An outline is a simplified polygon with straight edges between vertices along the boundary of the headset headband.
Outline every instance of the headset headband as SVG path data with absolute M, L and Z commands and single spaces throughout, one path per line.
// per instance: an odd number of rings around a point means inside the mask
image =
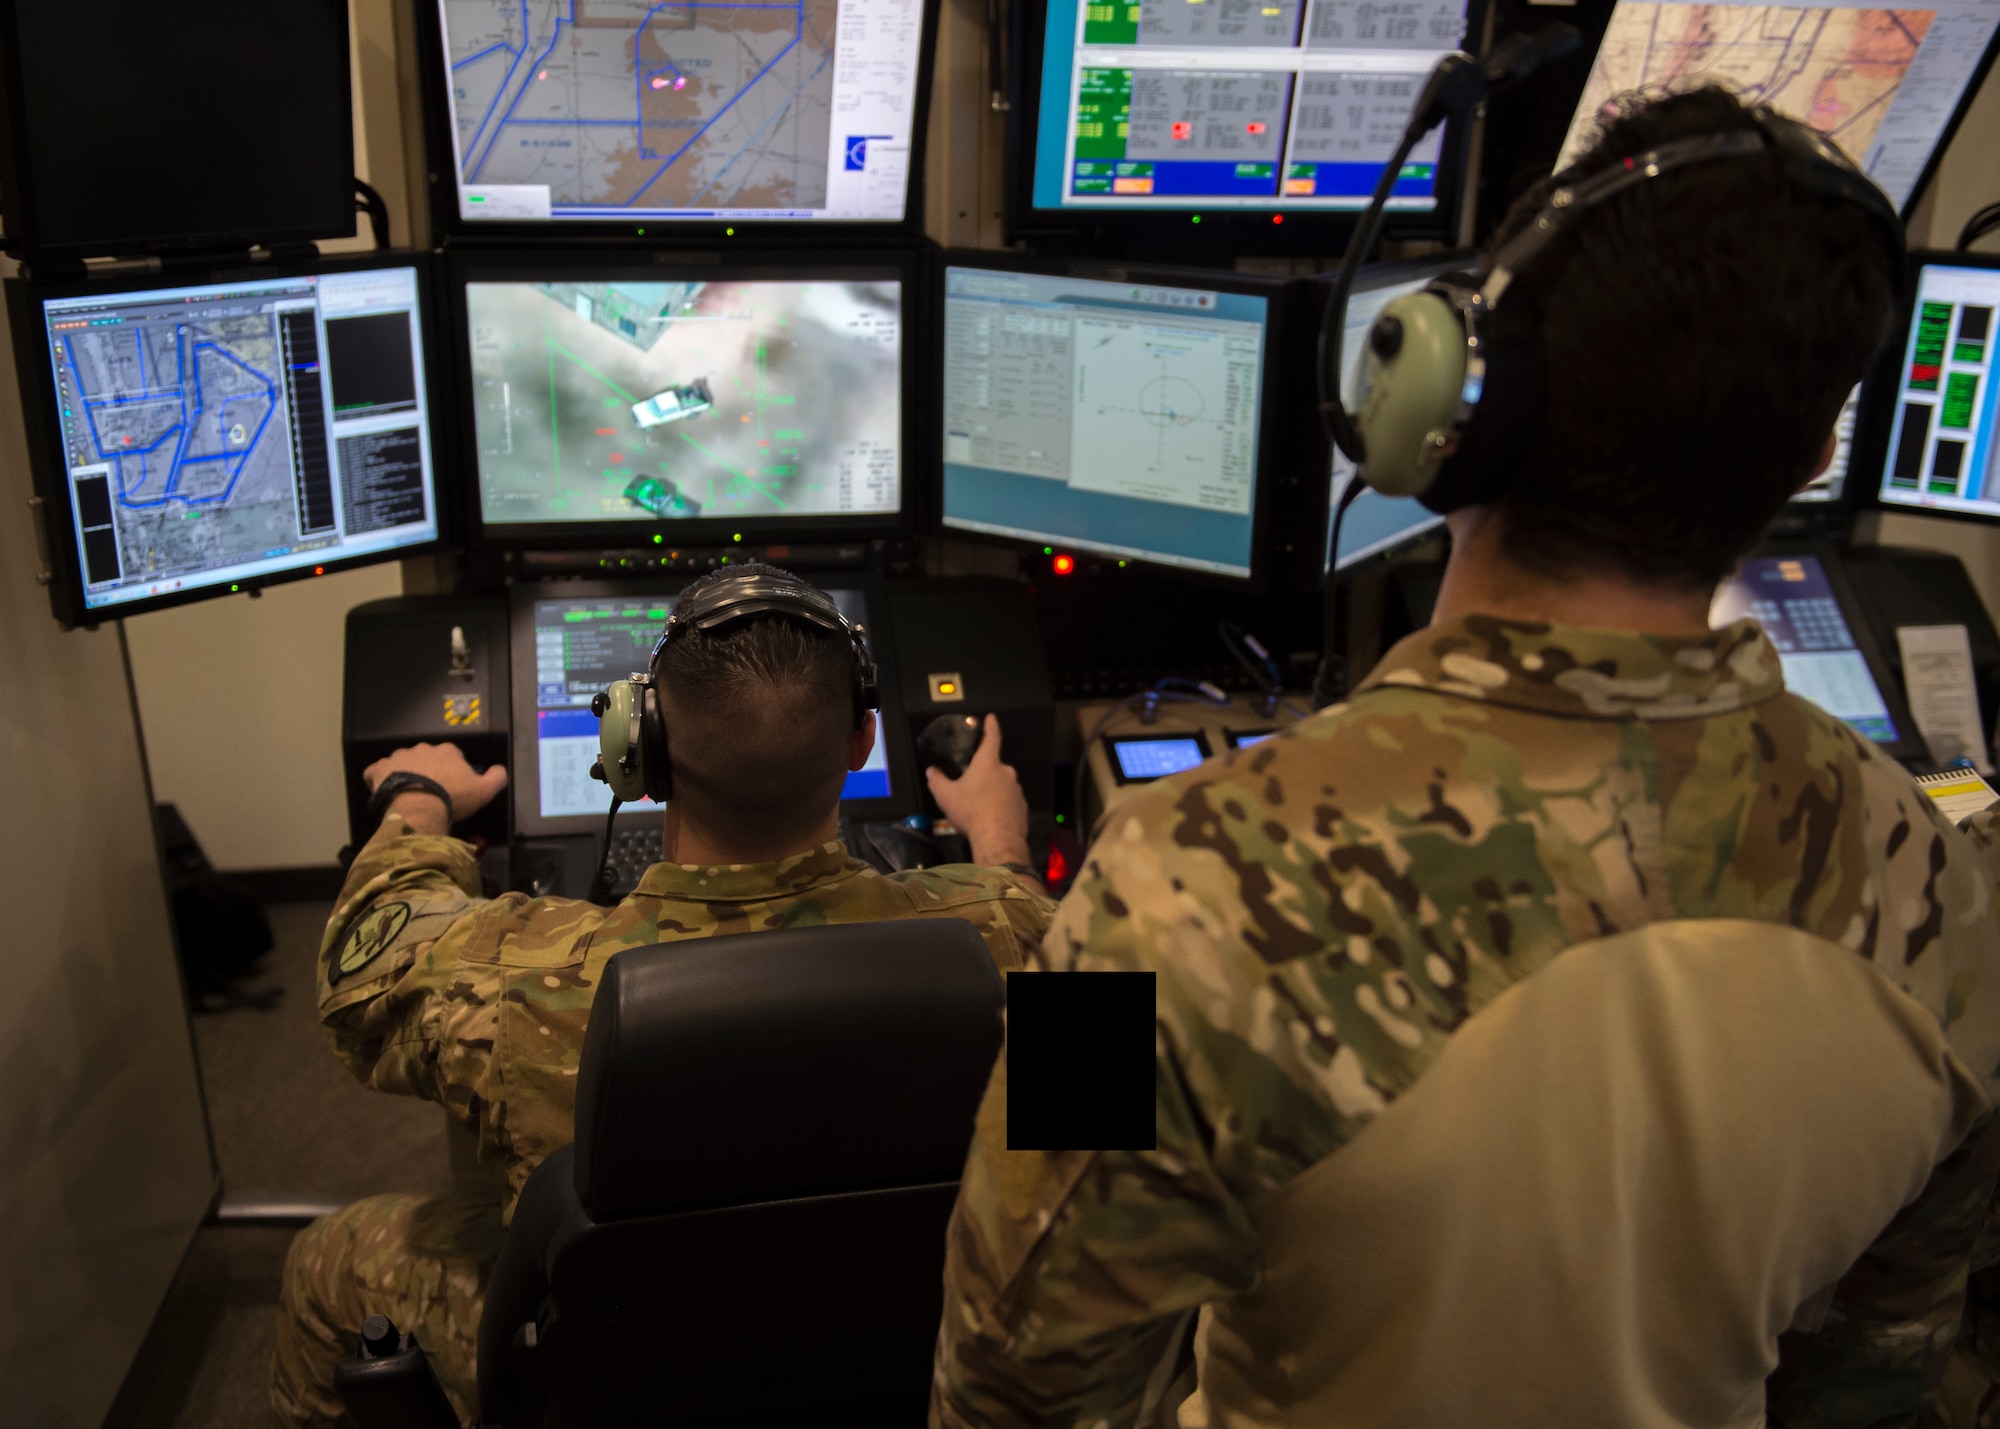
M 746 569 L 712 579 L 690 599 L 684 597 L 672 612 L 652 654 L 654 664 L 670 642 L 692 630 L 710 633 L 744 621 L 767 615 L 799 620 L 850 640 L 861 651 L 865 629 L 848 621 L 835 602 L 823 592 L 788 574 Z

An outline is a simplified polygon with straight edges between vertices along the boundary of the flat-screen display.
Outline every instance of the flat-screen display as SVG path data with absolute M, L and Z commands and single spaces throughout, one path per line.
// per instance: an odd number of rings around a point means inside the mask
M 1717 627 L 1747 616 L 1757 620 L 1777 648 L 1787 689 L 1830 713 L 1867 738 L 1884 745 L 1898 744 L 1911 732 L 1899 731 L 1884 695 L 1856 641 L 1829 577 L 1818 556 L 1803 554 L 1750 556 L 1718 591 L 1711 613 L 1711 623 Z
M 675 603 L 672 596 L 636 593 L 629 595 L 534 600 L 533 605 L 536 782 L 534 788 L 516 790 L 527 817 L 603 816 L 610 807 L 609 788 L 589 775 L 600 750 L 598 720 L 590 708 L 592 698 L 613 683 L 645 669 Z M 866 766 L 847 775 L 843 800 L 887 799 L 892 792 L 885 734 L 879 734 Z M 865 595 L 856 589 L 828 591 L 848 620 L 867 627 Z M 658 812 L 660 805 L 645 799 L 624 804 L 620 812 Z
M 1332 457 L 1328 529 L 1325 541 L 1328 570 L 1340 571 L 1379 555 L 1385 555 L 1441 528 L 1445 519 L 1413 498 L 1387 496 L 1370 488 L 1363 491 L 1348 508 L 1342 520 L 1339 551 L 1332 551 L 1331 513 L 1357 475 L 1355 464 L 1335 447 Z M 1368 333 L 1383 309 L 1395 299 L 1421 290 L 1427 282 L 1455 266 L 1441 263 L 1400 279 L 1361 273 L 1349 300 L 1343 332 L 1340 382 L 1343 399 L 1352 411 L 1358 398 L 1357 386 Z
M 650 0 L 435 0 L 430 7 L 440 32 L 459 220 L 468 224 L 529 221 L 646 223 L 691 220 L 901 222 L 906 216 L 925 25 L 924 0 L 800 0 L 796 3 L 654 3 Z
M 1200 765 L 1208 756 L 1203 742 L 1198 735 L 1168 736 L 1108 737 L 1107 743 L 1113 755 L 1120 783 L 1145 782 L 1182 772 Z
M 1032 207 L 1082 214 L 1172 209 L 1332 212 L 1364 209 L 1405 127 L 1427 74 L 1442 55 L 1467 43 L 1467 0 L 1270 0 L 1262 4 L 1231 0 L 1049 0 L 1041 45 L 1041 84 L 1033 150 Z M 1438 201 L 1441 130 L 1422 140 L 1403 166 L 1388 199 L 1391 212 L 1432 212 Z
M 163 4 L 156 0 L 99 0 L 77 5 L 53 0 L 9 0 L 0 6 L 0 67 L 12 100 L 4 132 L 10 161 L 1 167 L 10 244 L 29 251 L 108 255 L 332 237 L 355 232 L 349 5 L 343 0 L 208 0 L 193 4 Z
M 902 507 L 904 289 L 894 271 L 848 279 L 704 279 L 682 271 L 627 279 L 580 272 L 550 273 L 541 281 L 466 280 L 463 290 L 479 505 L 485 529 L 774 518 L 795 522 L 896 514 Z
M 367 556 L 381 558 L 439 537 L 421 289 L 417 268 L 394 263 L 378 267 L 46 298 L 29 297 L 42 329 L 83 608 L 107 610 L 259 584 L 269 577 Z
M 946 270 L 943 452 L 944 526 L 1242 579 L 1251 576 L 1271 300 L 1268 296 L 1163 282 L 1086 279 L 1063 275 L 954 266 Z
M 1993 355 L 1995 311 L 2000 308 L 2000 269 L 1932 261 L 1921 265 L 1911 320 L 1894 380 L 1894 408 L 1878 491 L 1882 503 L 1953 514 L 2000 518 L 2000 478 L 1996 478 L 1994 440 L 1996 401 Z
M 1807 3 L 1716 5 L 1683 0 L 1617 0 L 1557 164 L 1569 164 L 1587 148 L 1608 106 L 1622 95 L 1712 82 L 1810 125 L 1842 146 L 1906 213 L 1956 121 L 2000 25 L 2000 0 L 1940 0 L 1921 9 L 1838 8 Z

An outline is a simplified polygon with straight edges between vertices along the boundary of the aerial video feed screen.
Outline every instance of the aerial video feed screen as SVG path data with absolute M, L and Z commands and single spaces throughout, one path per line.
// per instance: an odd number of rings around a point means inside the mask
M 489 525 L 896 513 L 901 508 L 901 285 L 886 281 L 558 282 L 469 282 L 467 294 L 481 509 Z
M 43 304 L 86 607 L 104 607 L 202 587 L 228 587 L 260 576 L 422 543 L 438 535 L 417 274 L 404 267 L 45 300 Z
M 1259 5 L 1240 0 L 1049 0 L 1034 165 L 1034 207 L 1041 209 L 1357 210 L 1365 206 L 1405 127 L 1422 83 L 1438 59 L 1466 41 L 1466 0 L 1275 0 Z M 1421 141 L 1404 165 L 1388 199 L 1391 210 L 1433 211 L 1442 130 Z
M 1252 294 L 953 267 L 946 276 L 944 525 L 1241 578 L 1251 574 L 1267 299 Z
M 2000 518 L 2000 483 L 1994 441 L 1997 394 L 1994 381 L 1994 314 L 2000 307 L 2000 270 L 1931 262 L 1922 268 L 1913 316 L 1897 378 L 1896 409 L 1878 494 L 1885 503 Z
M 1558 163 L 1569 163 L 1586 148 L 1607 105 L 1620 96 L 1713 82 L 1815 127 L 1850 154 L 1901 208 L 1907 206 L 2000 22 L 2000 0 L 1941 0 L 1922 9 L 1840 8 L 1811 4 L 1714 5 L 1677 0 L 1617 0 Z
M 466 221 L 687 219 L 899 221 L 904 217 L 923 25 L 923 0 L 760 0 L 756 3 L 656 3 L 652 0 L 438 0 L 456 161 L 459 216 Z

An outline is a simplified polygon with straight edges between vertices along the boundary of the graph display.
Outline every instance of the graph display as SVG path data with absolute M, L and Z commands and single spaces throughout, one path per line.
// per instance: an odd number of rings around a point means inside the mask
M 199 588 L 238 584 L 280 571 L 416 544 L 437 536 L 417 275 L 411 267 L 44 300 L 43 307 L 86 607 L 103 607 Z
M 1249 576 L 1266 356 L 1265 297 L 1195 289 L 955 267 L 947 269 L 944 452 L 946 525 L 1229 575 Z
M 1403 131 L 1425 76 L 1440 56 L 1463 43 L 1468 18 L 1460 0 L 1119 0 L 1053 0 L 1049 7 L 1034 165 L 1034 203 L 1037 208 L 1160 208 L 1359 209 L 1366 204 Z M 1391 192 L 1392 209 L 1432 210 L 1443 135 L 1434 131 L 1412 152 Z
M 673 520 L 703 517 L 895 513 L 901 502 L 902 285 L 889 281 L 804 281 L 650 282 L 626 281 L 469 282 L 466 290 L 482 515 L 489 525 Z
M 1949 0 L 1919 9 L 1848 8 L 1806 4 L 1718 5 L 1669 0 L 1618 0 L 1558 162 L 1569 163 L 1587 148 L 1610 104 L 1622 96 L 1666 92 L 1705 83 L 1720 83 L 1745 98 L 1807 123 L 1842 146 L 1900 206 L 1908 204 L 2000 22 L 2000 0 Z
M 1883 502 L 2000 517 L 2000 480 L 1996 480 L 1994 438 L 1996 395 L 1993 379 L 1994 316 L 2000 305 L 2000 271 L 1932 262 L 1922 267 L 1913 315 L 1897 379 L 1896 408 L 1879 489 Z
M 639 0 L 439 0 L 461 218 L 468 221 L 693 219 L 898 221 L 904 217 L 923 25 L 922 0 L 706 0 L 679 4 Z

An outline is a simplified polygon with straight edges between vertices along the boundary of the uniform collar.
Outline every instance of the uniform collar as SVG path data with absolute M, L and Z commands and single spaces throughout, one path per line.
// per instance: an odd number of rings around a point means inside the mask
M 1363 682 L 1357 693 L 1385 686 L 1408 686 L 1537 712 L 1578 718 L 1667 720 L 1698 718 L 1731 712 L 1769 699 L 1784 689 L 1778 653 L 1753 619 L 1739 620 L 1701 637 L 1663 637 L 1632 632 L 1470 615 L 1450 619 L 1409 636 L 1394 646 Z
M 836 840 L 813 851 L 773 862 L 711 865 L 656 863 L 647 870 L 629 896 L 712 902 L 752 902 L 792 896 L 853 875 L 867 866 L 851 860 L 843 844 Z

